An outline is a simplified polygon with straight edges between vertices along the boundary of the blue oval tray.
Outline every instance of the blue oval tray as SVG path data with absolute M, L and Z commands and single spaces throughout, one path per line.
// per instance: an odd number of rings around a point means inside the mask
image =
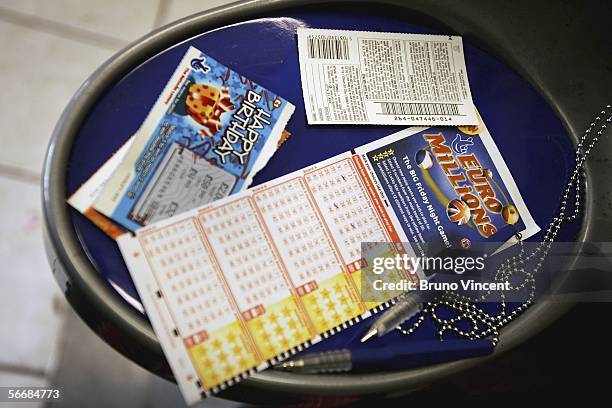
M 295 31 L 300 26 L 326 28 L 414 33 L 441 33 L 428 28 L 411 24 L 398 19 L 359 12 L 323 12 L 309 11 L 283 14 L 240 23 L 204 33 L 174 46 L 152 57 L 115 84 L 98 102 L 83 125 L 74 146 L 68 166 L 67 190 L 70 195 L 138 129 L 180 59 L 190 45 L 197 47 L 217 60 L 284 97 L 297 107 L 287 127 L 292 135 L 255 179 L 255 185 L 317 162 L 400 130 L 398 126 L 307 126 L 301 88 Z M 494 57 L 464 40 L 465 56 L 473 99 L 512 173 L 528 207 L 537 223 L 544 228 L 556 211 L 569 169 L 573 166 L 573 145 L 567 133 L 549 105 L 531 86 L 514 71 Z M 77 212 L 73 210 L 72 219 L 81 243 L 99 273 L 125 296 L 138 300 L 138 295 L 115 243 Z M 320 350 L 359 344 L 357 339 L 365 328 L 357 325 L 314 347 Z M 410 338 L 410 342 L 437 337 L 433 326 L 430 322 Z M 393 333 L 371 344 L 393 345 L 406 341 L 399 333 Z M 563 231 L 561 239 L 573 240 L 579 228 L 578 222 Z M 468 355 L 459 351 L 453 358 L 459 358 Z

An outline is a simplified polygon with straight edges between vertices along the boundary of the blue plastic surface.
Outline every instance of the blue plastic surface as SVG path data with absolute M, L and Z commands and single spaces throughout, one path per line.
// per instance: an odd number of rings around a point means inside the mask
M 419 33 L 437 33 L 431 30 L 388 16 L 345 12 L 307 11 L 250 21 L 205 33 L 175 46 L 154 57 L 135 69 L 114 86 L 97 104 L 82 127 L 68 164 L 67 192 L 71 194 L 115 151 L 137 130 L 188 46 L 193 45 L 240 73 L 282 96 L 297 107 L 287 127 L 292 135 L 255 179 L 255 184 L 269 180 L 398 131 L 402 127 L 388 126 L 307 126 L 301 89 L 295 31 L 300 26 L 376 31 Z M 538 224 L 544 229 L 556 211 L 569 169 L 573 166 L 573 145 L 561 123 L 545 100 L 523 79 L 506 65 L 464 40 L 466 61 L 473 98 L 516 181 L 528 207 Z M 134 298 L 138 296 L 115 243 L 74 210 L 73 222 L 82 244 L 99 273 Z M 315 350 L 355 345 L 364 328 L 363 323 L 316 345 Z M 432 323 L 428 323 L 409 339 L 395 333 L 371 342 L 377 345 L 436 338 Z M 562 239 L 573 240 L 579 226 L 576 222 L 571 228 L 564 230 Z

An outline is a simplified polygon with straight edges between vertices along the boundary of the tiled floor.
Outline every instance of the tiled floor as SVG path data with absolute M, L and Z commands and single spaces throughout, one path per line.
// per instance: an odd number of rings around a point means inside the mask
M 56 384 L 64 387 L 65 394 L 62 406 L 121 406 L 140 407 L 183 406 L 182 399 L 177 387 L 148 373 L 115 352 L 93 334 L 70 310 L 51 275 L 42 245 L 40 194 L 39 182 L 46 146 L 53 128 L 62 111 L 81 83 L 106 59 L 123 46 L 161 25 L 201 10 L 225 4 L 228 0 L 109 0 L 102 2 L 87 0 L 0 0 L 0 109 L 3 127 L 0 137 L 0 261 L 2 276 L 0 293 L 0 387 Z M 213 407 L 234 407 L 238 404 L 212 398 L 206 405 Z
M 72 407 L 106 407 L 155 408 L 184 406 L 184 401 L 176 385 L 151 374 L 114 351 L 87 327 L 83 323 L 73 312 L 69 310 L 66 314 L 66 320 L 60 342 L 60 350 L 70 351 L 64 353 L 59 357 L 57 366 L 52 379 L 52 384 L 63 391 L 62 401 L 50 406 L 59 408 Z M 199 405 L 203 408 L 247 408 L 242 404 L 216 398 L 211 398 Z
M 27 171 L 37 175 L 41 172 L 46 146 L 52 130 L 63 109 L 79 86 L 95 68 L 111 55 L 112 51 L 51 33 L 39 31 L 7 20 L 2 20 L 2 12 L 0 9 L 0 42 L 2 42 L 2 63 L 0 67 L 0 76 L 3 90 L 0 94 L 0 110 L 5 118 L 2 135 L 3 147 L 0 151 L 0 165 Z
M 41 216 L 39 208 L 39 187 L 33 184 L 8 178 L 0 178 L 0 214 L 2 214 L 2 227 L 0 231 L 0 256 L 3 272 L 3 283 L 0 287 L 1 295 L 0 319 L 3 329 L 0 338 L 0 367 L 18 367 L 23 372 L 31 372 L 41 376 L 52 368 L 57 341 L 55 334 L 60 333 L 61 318 L 66 307 L 59 289 L 50 272 L 42 247 Z
M 202 5 L 206 3 L 206 8 L 209 9 L 217 7 L 233 2 L 234 1 L 222 0 L 170 0 L 168 3 L 165 15 L 159 18 L 159 21 L 164 24 L 198 12 L 202 10 Z

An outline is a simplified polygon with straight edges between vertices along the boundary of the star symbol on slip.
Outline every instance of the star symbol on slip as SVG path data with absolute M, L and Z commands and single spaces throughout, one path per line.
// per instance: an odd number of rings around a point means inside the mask
M 230 343 L 234 343 L 236 341 L 236 337 L 235 333 L 230 333 L 226 336 L 226 340 Z
M 238 366 L 242 369 L 247 366 L 247 362 L 245 358 L 244 357 L 240 357 L 237 362 L 238 362 Z
M 297 322 L 293 319 L 291 319 L 287 324 L 287 326 L 291 329 L 295 329 L 297 325 Z
M 225 377 L 230 377 L 232 373 L 231 367 L 227 365 L 223 366 L 223 372 Z
M 228 358 L 228 355 L 224 352 L 223 351 L 218 354 L 218 359 L 222 362 L 226 362 Z
M 254 324 L 258 330 L 263 330 L 264 328 L 264 322 L 261 320 L 256 320 L 254 323 Z
M 288 340 L 284 337 L 280 340 L 280 344 L 284 351 L 285 350 L 289 348 L 289 344 Z
M 290 318 L 291 314 L 291 309 L 290 311 L 289 307 L 284 307 L 282 310 L 283 315 L 288 318 Z

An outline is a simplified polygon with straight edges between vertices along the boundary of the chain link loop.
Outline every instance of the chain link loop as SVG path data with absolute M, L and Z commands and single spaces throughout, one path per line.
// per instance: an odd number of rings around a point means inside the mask
M 448 331 L 453 332 L 464 338 L 479 339 L 490 337 L 495 345 L 498 341 L 500 330 L 530 307 L 534 303 L 536 291 L 536 275 L 541 268 L 564 222 L 573 221 L 578 218 L 582 205 L 581 191 L 584 187 L 584 167 L 587 159 L 612 121 L 612 106 L 607 104 L 586 130 L 576 145 L 575 156 L 575 166 L 561 199 L 558 215 L 552 219 L 545 232 L 543 240 L 527 255 L 521 233 L 517 231 L 515 235 L 519 248 L 516 254 L 503 261 L 496 271 L 494 278 L 494 283 L 500 283 L 517 281 L 521 283 L 510 286 L 509 291 L 528 290 L 527 299 L 515 309 L 509 311 L 506 302 L 507 292 L 502 290 L 498 315 L 492 315 L 479 308 L 478 303 L 486 302 L 492 291 L 485 292 L 482 296 L 474 298 L 454 292 L 445 292 L 437 299 L 425 304 L 422 311 L 408 329 L 401 325 L 396 328 L 405 336 L 416 332 L 428 314 L 437 326 L 437 333 L 440 338 Z M 442 318 L 438 312 L 444 308 L 448 309 L 455 314 L 450 318 Z M 566 215 L 571 192 L 574 192 L 573 213 Z M 458 324 L 466 321 L 470 327 L 466 330 L 461 329 Z M 512 280 L 518 276 L 519 280 Z M 528 272 L 530 266 L 534 267 Z

